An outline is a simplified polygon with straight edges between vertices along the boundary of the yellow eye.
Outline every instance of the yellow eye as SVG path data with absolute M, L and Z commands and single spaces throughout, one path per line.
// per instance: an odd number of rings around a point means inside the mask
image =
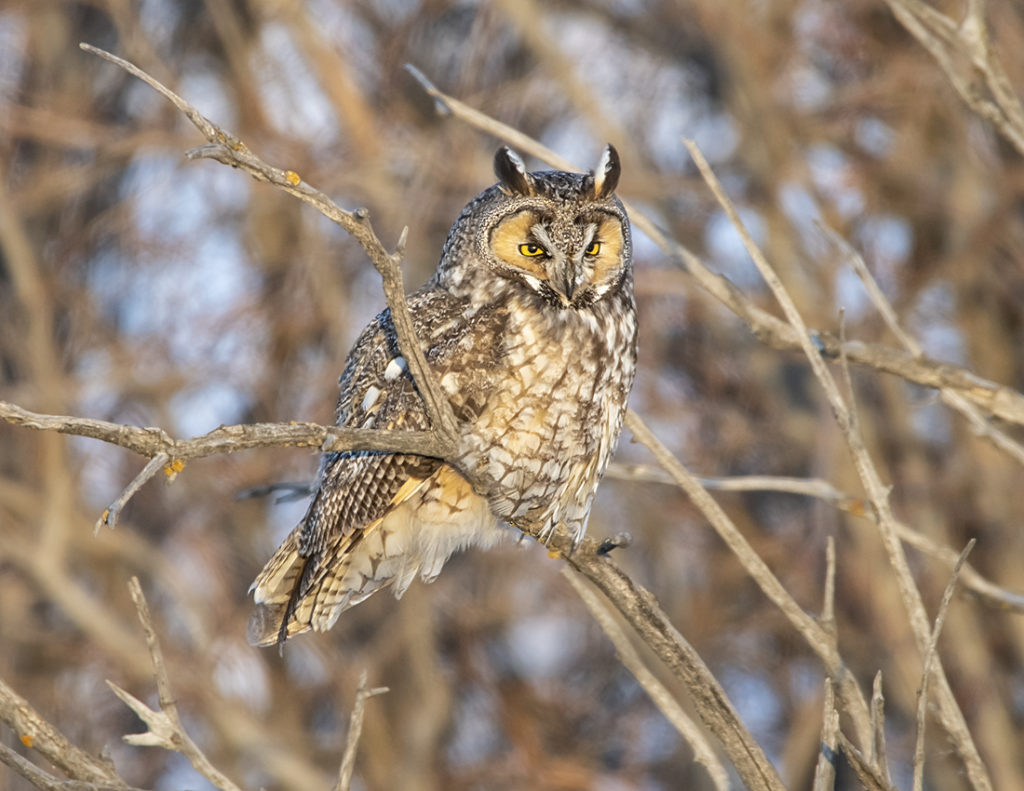
M 588 247 L 585 252 L 585 255 L 590 256 L 595 256 L 599 254 L 601 247 L 600 242 L 595 240 Z
M 546 250 L 542 247 L 536 244 L 530 243 L 525 243 L 519 245 L 519 251 L 522 255 L 530 257 L 536 257 L 546 255 Z

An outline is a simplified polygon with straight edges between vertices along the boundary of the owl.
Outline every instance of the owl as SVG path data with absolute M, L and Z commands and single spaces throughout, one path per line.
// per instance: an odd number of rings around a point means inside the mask
M 527 172 L 522 160 L 505 146 L 495 156 L 497 183 L 470 201 L 452 226 L 431 280 L 407 299 L 424 356 L 453 408 L 459 430 L 455 454 L 445 459 L 386 452 L 335 452 L 322 456 L 317 487 L 301 522 L 284 541 L 251 586 L 256 605 L 247 634 L 254 645 L 273 645 L 305 631 L 331 629 L 342 612 L 389 584 L 399 598 L 416 577 L 433 582 L 453 552 L 471 546 L 490 547 L 519 528 L 532 530 L 545 542 L 557 526 L 565 525 L 578 543 L 583 538 L 595 492 L 617 442 L 635 372 L 637 339 L 630 228 L 624 207 L 614 193 L 620 174 L 620 157 L 609 144 L 594 171 L 584 174 L 555 171 Z M 401 430 L 429 429 L 427 414 L 398 346 L 389 310 L 384 310 L 367 326 L 350 353 L 341 378 L 336 417 L 339 426 Z

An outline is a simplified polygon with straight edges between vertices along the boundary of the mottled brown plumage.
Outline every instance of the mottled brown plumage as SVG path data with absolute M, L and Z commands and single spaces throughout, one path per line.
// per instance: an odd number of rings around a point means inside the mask
M 610 145 L 593 173 L 527 172 L 520 159 L 505 147 L 494 158 L 499 182 L 469 203 L 452 227 L 433 278 L 409 298 L 410 311 L 426 358 L 451 402 L 460 430 L 457 454 L 447 460 L 378 452 L 331 453 L 323 456 L 318 485 L 305 516 L 252 584 L 257 607 L 248 632 L 253 644 L 269 645 L 310 629 L 321 631 L 331 627 L 341 612 L 390 583 L 400 597 L 416 576 L 431 582 L 453 551 L 472 545 L 488 547 L 512 532 L 503 523 L 539 529 L 545 537 L 561 523 L 582 540 L 595 490 L 617 442 L 636 363 L 636 322 L 628 219 L 615 194 L 620 160 Z M 387 309 L 361 333 L 341 377 L 337 419 L 338 425 L 398 429 L 429 429 L 424 407 L 399 350 Z

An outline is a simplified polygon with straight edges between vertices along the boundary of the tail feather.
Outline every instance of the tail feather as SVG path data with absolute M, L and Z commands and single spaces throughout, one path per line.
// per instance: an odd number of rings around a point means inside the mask
M 326 631 L 332 627 L 342 612 L 390 585 L 399 598 L 417 576 L 432 582 L 452 552 L 474 544 L 488 547 L 508 533 L 498 529 L 487 501 L 474 493 L 469 484 L 453 468 L 443 465 L 426 478 L 409 477 L 401 484 L 383 515 L 353 530 L 323 529 L 319 542 L 303 551 L 304 523 L 294 529 L 262 570 L 251 587 L 256 605 L 247 629 L 248 642 L 256 646 L 272 646 L 309 630 Z

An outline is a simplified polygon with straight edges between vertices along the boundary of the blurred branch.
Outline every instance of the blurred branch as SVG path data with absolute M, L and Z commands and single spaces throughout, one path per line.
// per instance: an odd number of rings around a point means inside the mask
M 923 787 L 925 755 L 925 735 L 929 677 L 936 654 L 938 641 L 960 572 L 977 540 L 972 538 L 961 553 L 944 591 L 934 625 L 925 658 L 918 698 L 916 718 L 917 731 L 914 754 L 913 791 L 922 791 Z
M 847 668 L 838 652 L 835 637 L 826 624 L 816 621 L 796 602 L 720 506 L 693 476 L 655 436 L 636 413 L 631 410 L 627 413 L 625 424 L 636 440 L 647 447 L 661 465 L 702 513 L 740 562 L 750 577 L 803 637 L 825 667 L 827 674 L 836 680 L 843 708 L 852 718 L 862 743 L 869 744 L 871 731 L 867 704 L 852 674 Z
M 823 355 L 836 358 L 843 352 L 853 362 L 892 374 L 926 387 L 954 390 L 981 409 L 1002 420 L 1024 426 L 1024 394 L 977 376 L 966 369 L 917 356 L 886 346 L 855 341 L 843 344 L 831 333 L 817 330 L 813 336 Z M 801 349 L 801 337 L 792 326 L 760 308 L 747 298 L 730 280 L 708 268 L 696 255 L 666 235 L 636 207 L 624 201 L 632 223 L 658 245 L 669 258 L 692 276 L 698 285 L 718 300 L 742 320 L 759 340 L 781 350 Z M 406 69 L 433 99 L 440 113 L 453 115 L 468 124 L 509 143 L 523 153 L 531 155 L 561 169 L 576 170 L 574 165 L 534 139 L 442 92 L 417 67 L 407 64 Z
M 129 583 L 129 590 L 143 628 L 155 674 L 158 690 L 159 711 L 152 709 L 110 681 L 107 682 L 115 694 L 145 722 L 149 729 L 146 733 L 124 735 L 123 740 L 128 744 L 146 746 L 156 746 L 183 754 L 198 772 L 217 788 L 227 791 L 241 791 L 241 789 L 214 766 L 188 735 L 180 719 L 171 689 L 163 655 L 138 578 L 133 576 Z
M 686 145 L 701 174 L 739 234 L 747 251 L 782 308 L 788 320 L 800 339 L 801 347 L 830 404 L 835 420 L 847 443 L 854 466 L 878 517 L 879 531 L 900 591 L 922 660 L 926 654 L 931 632 L 921 596 L 907 562 L 889 502 L 889 488 L 883 484 L 858 429 L 856 416 L 847 405 L 787 290 L 750 235 L 698 147 L 691 140 L 685 140 Z M 958 753 L 974 788 L 986 791 L 993 786 L 940 661 L 936 658 L 933 670 L 935 677 L 940 718 Z
M 340 765 L 338 781 L 333 791 L 349 791 L 355 761 L 356 749 L 361 735 L 366 701 L 371 697 L 389 692 L 389 688 L 385 687 L 368 688 L 367 683 L 367 672 L 364 668 L 360 674 L 355 701 L 350 718 L 348 735 L 342 761 Z
M 565 568 L 562 572 L 615 647 L 618 657 L 670 723 L 694 750 L 694 760 L 705 767 L 717 791 L 729 791 L 728 773 L 695 723 L 686 713 L 672 694 L 645 664 L 627 636 L 619 626 L 604 603 L 576 574 Z
M 706 489 L 727 492 L 776 492 L 818 498 L 851 515 L 877 523 L 877 517 L 869 501 L 851 495 L 838 489 L 824 479 L 752 475 L 750 476 L 712 477 L 695 476 L 695 480 Z M 969 564 L 965 564 L 960 575 L 964 591 L 975 595 L 979 601 L 989 607 L 1024 614 L 1024 594 L 1016 593 L 990 581 Z M 947 546 L 943 546 L 897 519 L 895 525 L 899 538 L 906 544 L 942 563 L 951 570 L 958 564 L 958 552 Z M 612 462 L 605 476 L 622 480 L 650 482 L 676 486 L 678 482 L 663 468 L 642 464 L 621 464 Z
M 1024 155 L 1024 110 L 1002 65 L 992 50 L 984 17 L 985 0 L 967 0 L 965 19 L 959 24 L 935 9 L 918 0 L 886 0 L 895 17 L 931 54 L 963 100 L 975 113 L 991 122 L 999 132 L 1005 136 L 1020 154 Z
M 839 729 L 839 714 L 835 707 L 835 698 L 832 678 L 825 678 L 825 688 L 823 714 L 822 733 L 812 787 L 812 791 L 833 791 L 835 786 L 836 765 Z
M 102 783 L 72 780 L 63 780 L 52 775 L 39 768 L 4 744 L 0 743 L 0 763 L 5 764 L 20 775 L 32 785 L 43 791 L 142 791 L 134 787 L 129 786 L 122 781 L 117 783 Z
M 900 325 L 894 309 L 868 268 L 862 257 L 850 244 L 831 228 L 821 225 L 820 227 L 835 245 L 839 248 L 862 282 L 870 298 L 886 324 L 905 349 L 916 359 L 924 359 L 923 347 Z M 1024 465 L 1024 447 L 988 421 L 980 413 L 980 409 L 954 388 L 940 387 L 939 392 L 941 400 L 966 418 L 975 434 L 989 440 L 995 446 L 1020 464 Z
M 105 788 L 129 789 L 128 785 L 118 776 L 112 764 L 89 754 L 69 742 L 65 736 L 46 720 L 24 699 L 0 679 L 0 720 L 7 724 L 18 736 L 23 745 L 36 751 L 70 778 Z M 0 753 L 0 760 L 16 771 L 39 788 L 47 789 L 68 786 L 51 784 L 53 778 L 27 762 L 4 746 Z

